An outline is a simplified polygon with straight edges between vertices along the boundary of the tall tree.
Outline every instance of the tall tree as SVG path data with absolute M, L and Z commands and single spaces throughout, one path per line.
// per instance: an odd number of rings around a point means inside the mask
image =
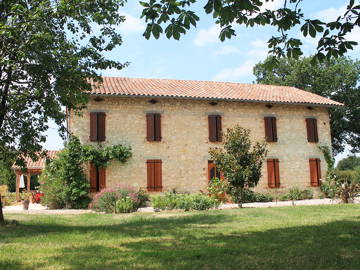
M 258 63 L 254 68 L 254 73 L 257 83 L 292 86 L 309 91 L 345 104 L 345 107 L 333 108 L 329 109 L 331 120 L 331 127 L 332 143 L 334 154 L 343 152 L 346 144 L 349 144 L 354 152 L 360 151 L 360 89 L 359 85 L 360 81 L 360 61 L 356 61 L 343 57 L 336 59 L 327 60 L 320 63 L 313 63 L 311 57 L 297 59 L 281 58 L 278 65 L 269 71 L 267 61 L 272 61 L 267 59 L 263 62 Z
M 65 113 L 61 107 L 66 107 L 71 110 L 81 109 L 86 104 L 90 87 L 89 80 L 100 81 L 97 70 L 109 68 L 120 69 L 127 65 L 105 58 L 103 53 L 111 50 L 122 43 L 121 36 L 116 31 L 116 26 L 124 21 L 124 17 L 119 15 L 119 8 L 123 6 L 126 0 L 77 0 L 73 1 L 59 0 L 0 0 L 0 160 L 6 162 L 15 156 L 27 155 L 36 160 L 35 152 L 41 151 L 41 144 L 46 139 L 44 133 L 48 128 L 47 122 L 51 119 L 60 126 L 60 132 L 64 135 L 65 129 L 64 125 Z
M 347 35 L 356 28 L 360 26 L 360 5 L 358 1 L 350 0 L 343 14 L 338 13 L 338 18 L 334 21 L 328 22 L 322 21 L 317 18 L 306 18 L 301 8 L 301 4 L 302 0 L 283 0 L 283 7 L 273 10 L 261 8 L 267 2 L 272 2 L 275 0 L 209 0 L 205 2 L 204 11 L 208 14 L 212 16 L 221 29 L 219 36 L 221 41 L 236 36 L 235 25 L 243 25 L 248 27 L 261 26 L 272 26 L 278 31 L 279 35 L 271 37 L 268 42 L 270 54 L 279 57 L 287 56 L 297 58 L 302 54 L 301 47 L 302 43 L 297 36 L 297 31 L 289 32 L 294 29 L 299 29 L 305 37 L 308 36 L 315 37 L 320 34 L 317 50 L 315 57 L 320 60 L 326 58 L 337 57 L 343 55 L 357 43 L 353 41 L 347 40 Z M 139 2 L 143 7 L 142 16 L 148 24 L 144 34 L 147 39 L 153 36 L 157 39 L 164 32 L 168 38 L 180 39 L 181 35 L 185 34 L 191 27 L 195 27 L 200 18 L 194 12 L 196 4 L 201 1 L 193 0 L 147 0 Z M 273 58 L 271 64 L 277 59 Z
M 349 170 L 360 170 L 360 157 L 358 157 L 354 155 L 351 155 L 347 157 L 339 161 L 339 162 L 337 165 L 337 169 L 342 171 Z

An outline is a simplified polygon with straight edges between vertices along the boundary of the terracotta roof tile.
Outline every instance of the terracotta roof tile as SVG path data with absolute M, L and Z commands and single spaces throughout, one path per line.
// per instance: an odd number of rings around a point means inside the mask
M 280 86 L 256 84 L 233 83 L 229 82 L 200 81 L 184 80 L 156 79 L 133 78 L 115 77 L 103 77 L 103 83 L 100 85 L 93 83 L 92 95 L 105 95 L 128 96 L 135 96 L 180 98 L 203 99 L 226 100 L 230 100 L 248 102 L 263 102 L 278 103 L 301 104 L 332 106 L 342 106 L 343 104 L 297 88 L 285 86 Z
M 45 168 L 46 160 L 48 158 L 53 159 L 54 159 L 59 151 L 57 150 L 47 150 L 47 154 L 47 158 L 38 157 L 40 158 L 36 161 L 32 160 L 29 156 L 25 158 L 26 166 L 27 169 L 43 169 Z M 12 167 L 15 169 L 19 169 L 19 167 L 15 165 Z

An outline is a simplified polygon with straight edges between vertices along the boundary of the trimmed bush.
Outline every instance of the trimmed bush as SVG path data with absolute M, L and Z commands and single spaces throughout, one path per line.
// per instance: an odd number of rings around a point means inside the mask
M 116 213 L 128 213 L 133 212 L 137 210 L 136 206 L 133 200 L 132 200 L 128 197 L 124 197 L 117 201 L 116 202 L 115 209 Z
M 110 213 L 116 213 L 114 212 L 123 213 L 128 213 L 126 209 L 132 208 L 130 212 L 134 212 L 140 207 L 144 206 L 149 199 L 148 195 L 145 191 L 141 189 L 137 191 L 132 187 L 124 185 L 120 185 L 114 188 L 107 188 L 95 195 L 93 201 L 90 206 L 93 210 L 101 212 Z M 131 207 L 128 206 L 130 200 L 131 202 Z
M 201 193 L 189 194 L 178 194 L 173 192 L 169 192 L 164 194 L 166 195 L 153 196 L 151 200 L 152 205 L 155 209 L 168 210 L 177 209 L 181 209 L 186 211 L 193 210 L 205 210 L 218 207 L 219 201 L 206 195 Z
M 243 203 L 263 202 L 271 202 L 273 199 L 272 195 L 259 193 L 248 189 L 246 189 L 244 190 L 243 199 Z M 230 192 L 233 202 L 238 203 L 240 202 L 240 195 L 239 193 L 240 191 L 236 189 L 232 189 Z

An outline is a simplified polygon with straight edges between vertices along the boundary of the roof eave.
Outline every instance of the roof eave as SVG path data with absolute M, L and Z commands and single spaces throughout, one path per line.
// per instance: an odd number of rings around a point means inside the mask
M 91 93 L 90 95 L 92 96 L 113 97 L 117 97 L 140 98 L 150 98 L 173 99 L 182 99 L 195 100 L 214 101 L 212 100 L 221 101 L 246 102 L 253 103 L 269 104 L 294 105 L 308 106 L 325 107 L 331 108 L 336 107 L 341 107 L 345 105 L 340 103 L 339 104 L 326 104 L 314 103 L 296 102 L 292 102 L 270 101 L 259 100 L 241 99 L 222 98 L 200 97 L 191 97 L 185 96 L 183 97 L 167 95 L 168 96 L 160 95 L 135 95 L 113 94 Z

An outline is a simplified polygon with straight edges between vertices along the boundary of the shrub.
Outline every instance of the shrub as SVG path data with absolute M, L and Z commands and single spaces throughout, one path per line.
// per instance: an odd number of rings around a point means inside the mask
M 129 204 L 130 199 L 132 207 L 130 212 L 134 212 L 140 207 L 146 204 L 149 198 L 145 191 L 141 189 L 137 191 L 132 187 L 124 185 L 120 185 L 114 188 L 108 188 L 104 189 L 100 192 L 94 196 L 93 202 L 91 203 L 90 207 L 96 211 L 109 213 L 113 213 L 117 212 L 122 213 L 121 211 L 127 207 L 126 205 Z M 117 211 L 117 207 L 119 207 L 119 211 Z
M 287 194 L 281 195 L 278 199 L 281 201 L 295 200 L 299 200 L 312 199 L 313 197 L 313 193 L 312 191 L 308 189 L 302 190 L 296 187 L 292 188 L 291 188 Z
M 271 195 L 254 192 L 252 190 L 248 189 L 245 189 L 243 195 L 243 201 L 244 203 L 261 202 L 270 202 L 274 199 L 273 198 Z M 232 199 L 235 203 L 239 203 L 240 201 L 240 197 L 239 190 L 236 190 L 232 189 L 230 193 Z
M 208 192 L 210 196 L 211 197 L 221 202 L 225 202 L 227 201 L 226 196 L 226 192 L 228 191 L 229 187 L 229 182 L 226 180 L 222 180 L 218 178 L 214 178 L 210 180 L 208 186 Z
M 136 205 L 133 200 L 128 197 L 122 197 L 122 198 L 116 201 L 115 209 L 116 213 L 128 213 L 133 212 L 137 209 L 136 206 Z
M 173 192 L 169 192 L 164 195 L 160 195 L 152 197 L 152 205 L 155 209 L 159 209 L 164 210 L 181 209 L 186 211 L 193 210 L 205 210 L 218 207 L 220 201 L 201 193 L 189 194 L 178 194 Z

